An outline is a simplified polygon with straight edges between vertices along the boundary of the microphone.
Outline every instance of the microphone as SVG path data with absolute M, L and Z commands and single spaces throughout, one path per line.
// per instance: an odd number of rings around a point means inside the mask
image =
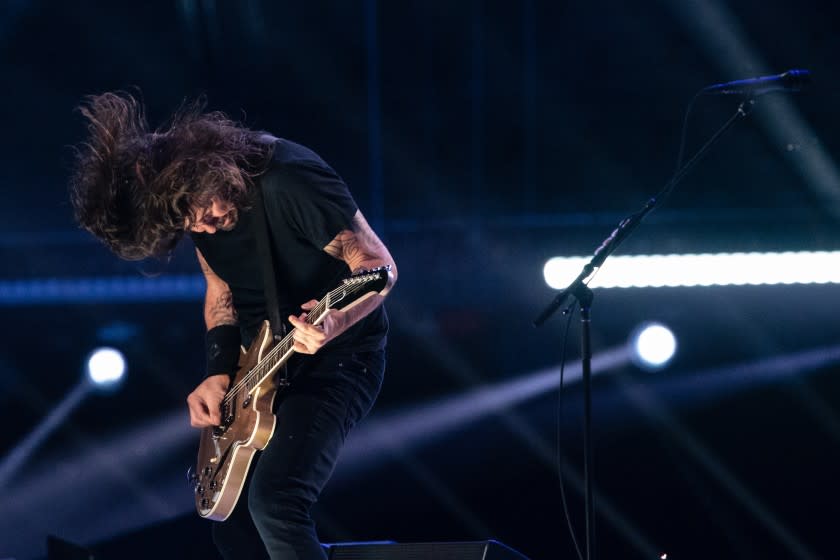
M 733 81 L 712 85 L 702 89 L 701 93 L 705 94 L 728 95 L 740 95 L 748 97 L 753 97 L 776 91 L 785 91 L 794 92 L 799 91 L 811 81 L 810 71 L 802 69 L 792 69 L 780 74 Z

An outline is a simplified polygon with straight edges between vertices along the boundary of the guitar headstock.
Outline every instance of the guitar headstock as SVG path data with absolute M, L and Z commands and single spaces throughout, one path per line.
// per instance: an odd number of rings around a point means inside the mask
M 360 270 L 342 281 L 344 286 L 363 286 L 366 292 L 383 292 L 388 283 L 391 268 L 390 264 L 367 270 Z

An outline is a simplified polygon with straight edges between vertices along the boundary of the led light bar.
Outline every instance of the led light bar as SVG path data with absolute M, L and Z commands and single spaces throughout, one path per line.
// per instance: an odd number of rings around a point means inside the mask
M 815 252 L 742 253 L 618 256 L 610 257 L 596 273 L 588 286 L 606 288 L 700 286 L 840 283 L 840 251 Z M 574 280 L 588 261 L 590 257 L 555 257 L 547 261 L 544 267 L 545 282 L 552 288 L 563 289 Z
M 172 275 L 156 277 L 111 277 L 27 279 L 23 280 L 0 280 L 0 306 L 34 305 L 47 304 L 125 302 L 187 301 L 200 300 L 205 293 L 205 280 L 201 274 L 196 275 Z

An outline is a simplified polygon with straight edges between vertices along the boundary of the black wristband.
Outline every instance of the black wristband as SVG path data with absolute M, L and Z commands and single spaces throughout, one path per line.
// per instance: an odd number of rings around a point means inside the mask
M 239 326 L 234 325 L 219 325 L 208 330 L 206 334 L 206 377 L 219 374 L 227 374 L 233 376 L 238 368 L 241 338 Z

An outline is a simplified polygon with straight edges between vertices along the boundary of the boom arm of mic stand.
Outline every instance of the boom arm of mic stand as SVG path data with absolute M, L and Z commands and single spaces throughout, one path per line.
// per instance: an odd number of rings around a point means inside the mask
M 614 250 L 638 225 L 646 214 L 652 210 L 656 204 L 655 199 L 651 199 L 643 209 L 643 210 L 624 219 L 596 250 L 591 260 L 584 267 L 576 279 L 553 299 L 550 303 L 533 322 L 534 326 L 540 326 L 563 305 L 570 296 L 577 296 L 581 288 L 585 286 L 586 281 Z
M 622 220 L 616 228 L 602 243 L 595 251 L 592 258 L 584 267 L 576 279 L 562 291 L 554 297 L 552 301 L 537 317 L 533 322 L 534 327 L 542 326 L 564 303 L 568 298 L 576 293 L 579 288 L 608 257 L 638 226 L 644 218 L 648 214 L 661 204 L 674 188 L 699 161 L 716 141 L 741 118 L 746 118 L 755 102 L 751 98 L 740 103 L 735 113 L 673 176 L 659 193 L 648 201 L 642 209 Z

